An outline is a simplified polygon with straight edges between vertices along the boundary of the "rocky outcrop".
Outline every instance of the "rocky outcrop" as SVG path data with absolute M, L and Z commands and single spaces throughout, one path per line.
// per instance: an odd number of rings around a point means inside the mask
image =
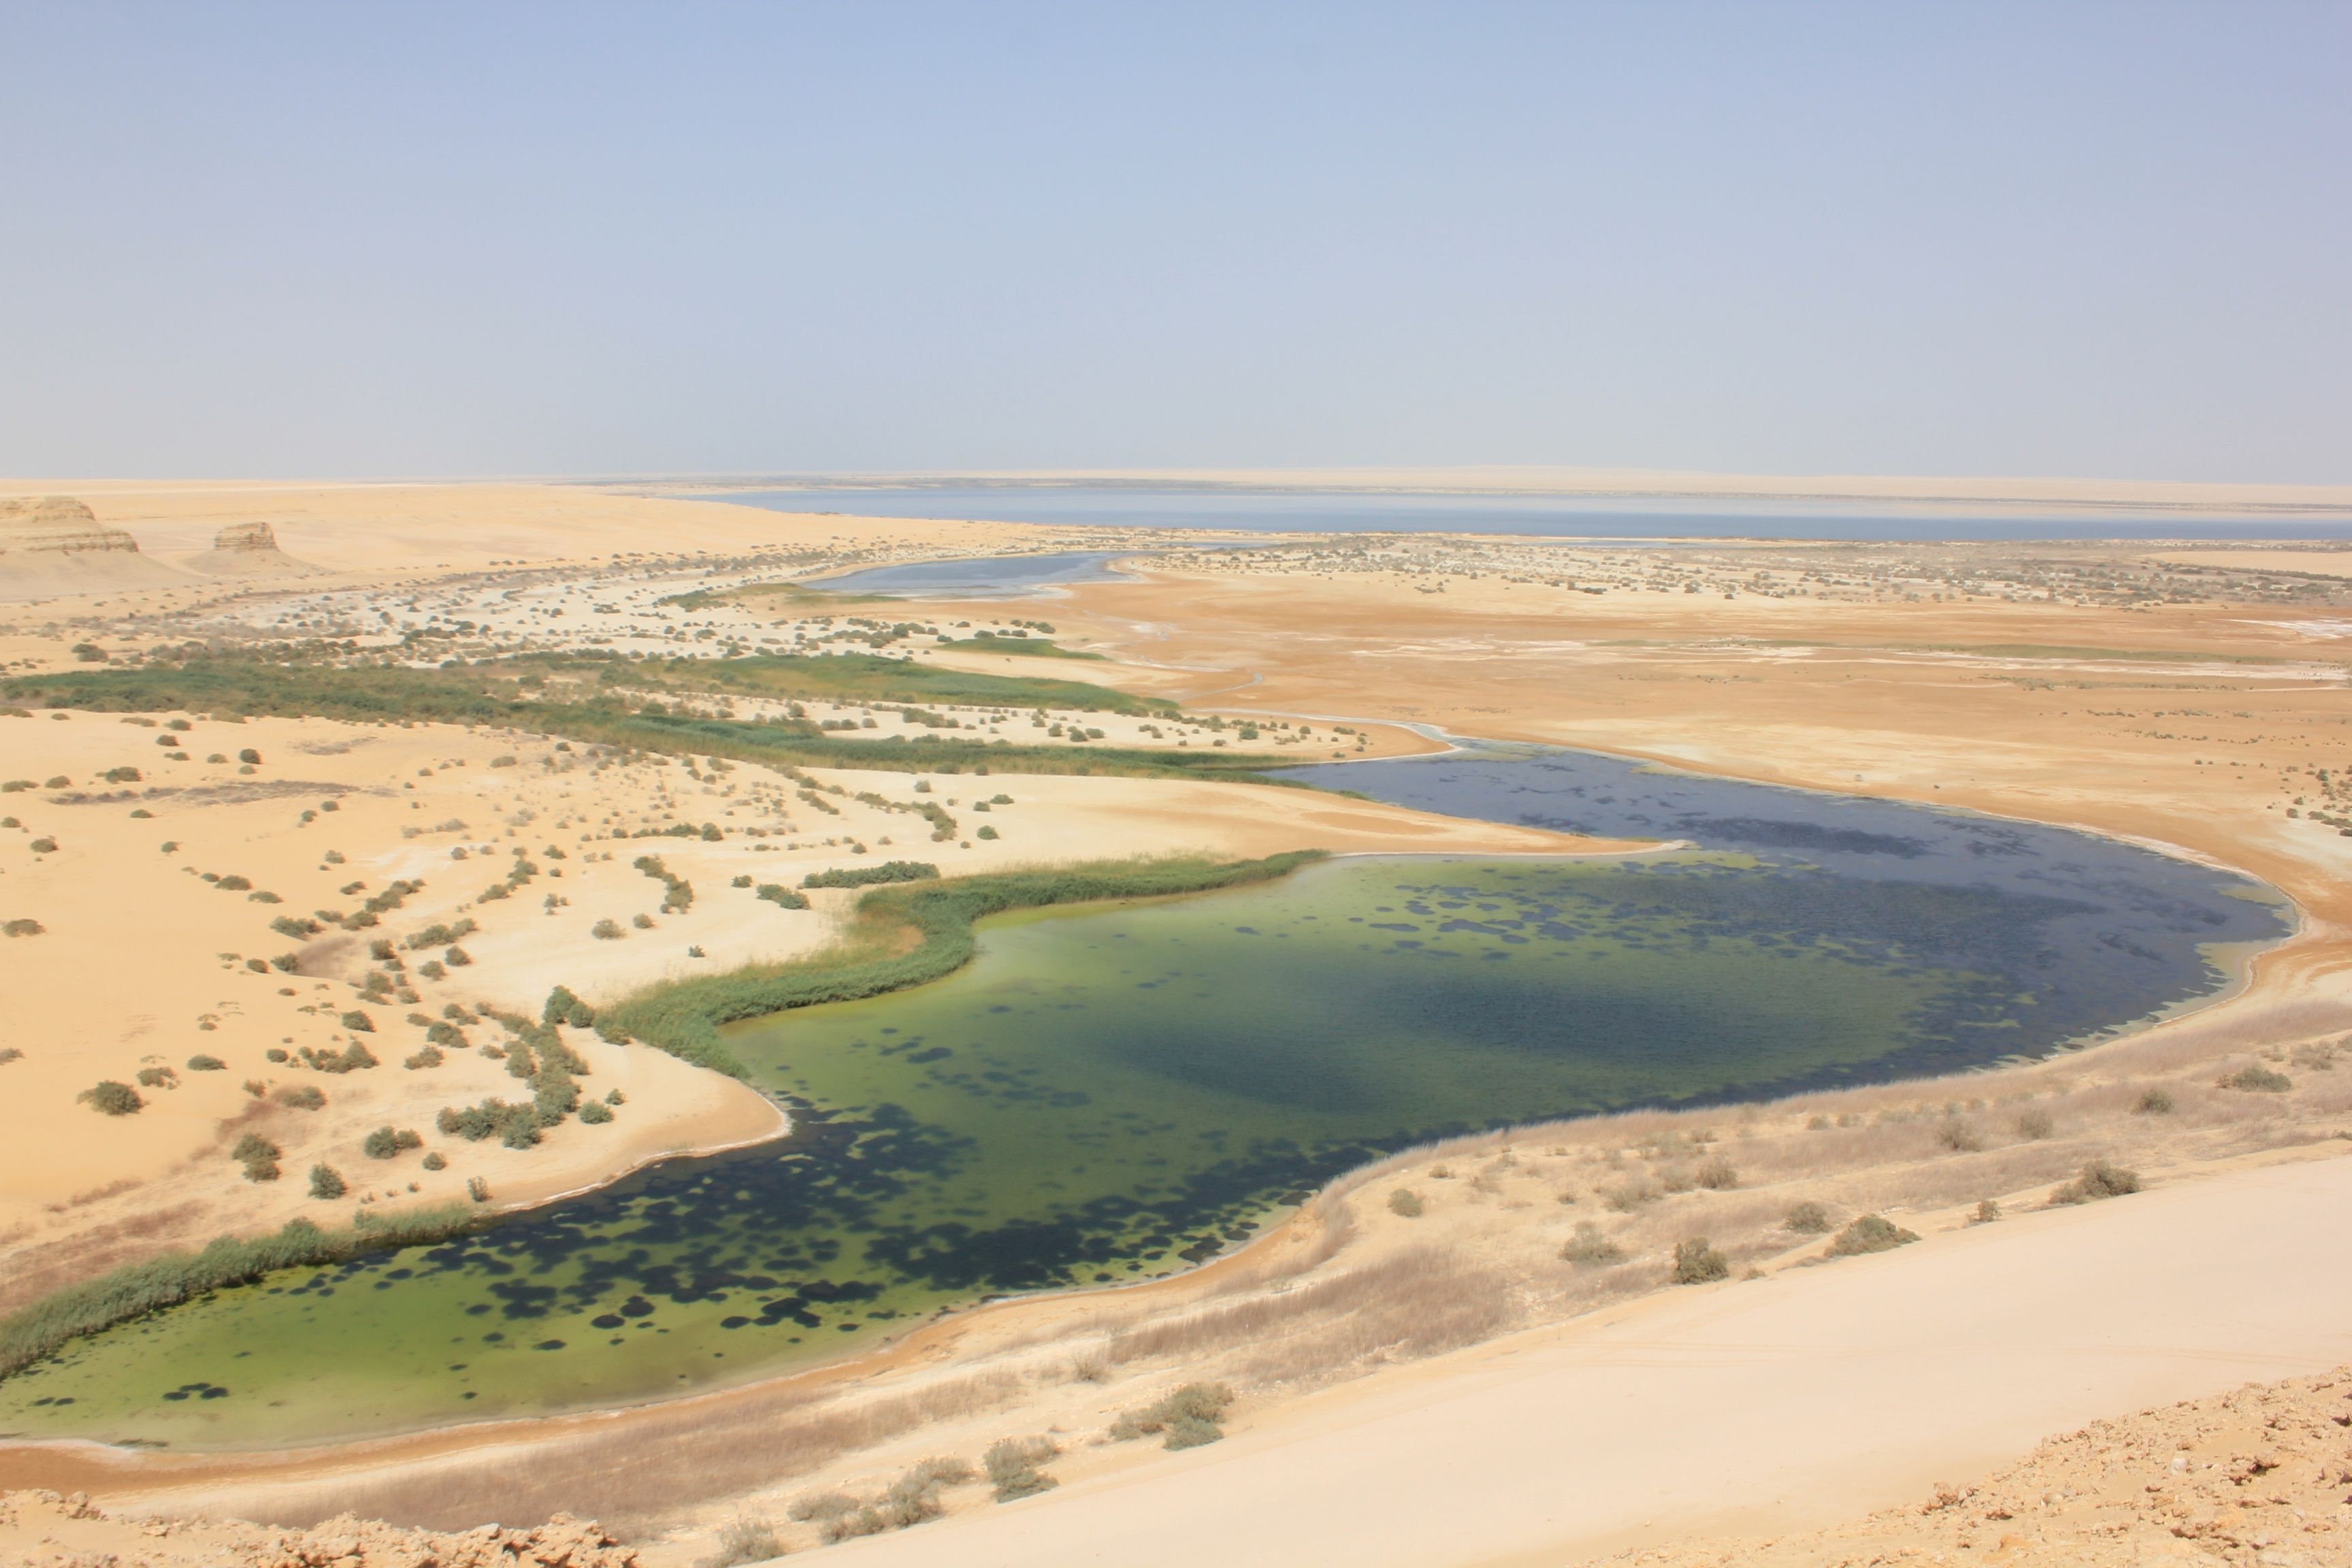
M 100 522 L 87 504 L 70 496 L 0 499 L 0 554 L 75 554 L 139 552 L 136 541 L 127 532 Z
M 244 577 L 307 575 L 318 570 L 280 552 L 271 525 L 264 521 L 226 525 L 218 531 L 212 550 L 181 559 L 182 566 L 209 575 Z
M 70 496 L 0 499 L 0 601 L 20 601 L 165 586 L 188 581 L 183 574 L 142 553 L 131 533 L 100 521 L 87 504 Z
M 215 552 L 276 552 L 278 547 L 273 529 L 265 521 L 227 525 L 216 533 L 214 548 Z
M 637 1553 L 595 1524 L 558 1513 L 542 1525 L 517 1528 L 488 1524 L 453 1533 L 406 1528 L 344 1515 L 304 1530 L 272 1528 L 235 1521 L 149 1520 L 100 1509 L 84 1493 L 23 1490 L 0 1493 L 0 1560 L 44 1563 L 45 1568 L 126 1568 L 132 1563 L 153 1568 L 638 1568 Z M 47 1550 L 37 1557 L 11 1555 L 6 1547 L 37 1541 Z

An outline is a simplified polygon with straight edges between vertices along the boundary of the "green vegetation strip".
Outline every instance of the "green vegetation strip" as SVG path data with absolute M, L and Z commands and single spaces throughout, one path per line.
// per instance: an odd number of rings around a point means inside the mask
M 720 1025 L 798 1007 L 864 998 L 941 979 L 971 961 L 976 951 L 975 922 L 990 915 L 1065 904 L 1187 894 L 1273 880 L 1325 856 L 1323 851 L 1299 851 L 1253 860 L 1221 863 L 1192 858 L 1115 862 L 1049 871 L 1000 873 L 878 888 L 860 898 L 849 942 L 816 957 L 780 964 L 750 966 L 720 976 L 666 982 L 600 1012 L 596 1028 L 608 1037 L 632 1037 L 701 1066 L 743 1078 L 748 1072 L 718 1034 Z
M 327 1233 L 304 1218 L 290 1220 L 278 1234 L 255 1238 L 220 1237 L 197 1253 L 171 1253 L 133 1264 L 49 1296 L 0 1322 L 0 1377 L 62 1349 L 68 1342 L 224 1288 L 246 1284 L 278 1268 L 340 1262 L 363 1252 L 438 1241 L 470 1227 L 476 1217 L 465 1205 L 451 1205 L 375 1218 L 357 1229 Z
M 1028 709 L 1052 707 L 1131 712 L 1163 710 L 1168 705 L 1076 681 L 964 674 L 868 656 L 656 661 L 545 659 L 444 668 L 207 656 L 138 668 L 61 672 L 0 681 L 0 696 L 54 707 L 121 712 L 172 711 L 320 717 L 360 722 L 438 722 L 507 726 L 586 742 L 675 754 L 692 752 L 768 763 L 908 772 L 987 772 L 1223 779 L 1305 786 L 1255 773 L 1268 760 L 1208 751 L 1177 752 L 1088 744 L 1020 745 L 971 736 L 846 741 L 804 719 L 739 720 L 674 711 L 648 689 L 669 695 L 690 676 L 701 689 L 865 702 L 918 700 Z

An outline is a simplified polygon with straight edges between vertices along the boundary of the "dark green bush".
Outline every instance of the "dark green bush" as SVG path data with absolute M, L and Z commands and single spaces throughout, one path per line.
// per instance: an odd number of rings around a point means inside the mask
M 107 1115 L 117 1116 L 131 1114 L 142 1109 L 144 1101 L 132 1087 L 116 1080 L 103 1080 L 76 1097 L 79 1100 Z
M 383 1160 L 394 1159 L 401 1152 L 422 1147 L 422 1137 L 412 1130 L 397 1130 L 386 1124 L 369 1133 L 363 1142 L 363 1152 L 368 1157 Z
M 1720 1280 L 1728 1278 L 1730 1265 L 1725 1256 L 1711 1247 L 1706 1237 L 1689 1238 L 1677 1244 L 1671 1279 L 1676 1285 L 1689 1285 Z
M 803 878 L 802 886 L 808 889 L 845 889 L 875 885 L 937 879 L 940 876 L 937 866 L 928 863 L 895 860 L 869 867 L 845 868 L 809 873 Z
M 759 899 L 772 902 L 785 909 L 805 910 L 811 907 L 809 900 L 802 893 L 791 889 L 781 884 L 767 883 L 758 886 L 755 896 Z
M 310 1174 L 309 1195 L 315 1200 L 331 1200 L 343 1196 L 348 1189 L 343 1178 L 331 1166 L 318 1163 L 311 1167 Z
M 612 1110 L 601 1101 L 590 1101 L 579 1106 L 577 1115 L 583 1124 L 599 1125 L 610 1122 L 613 1119 Z
M 1919 1240 L 1918 1235 L 1896 1226 L 1876 1215 L 1864 1215 L 1842 1230 L 1829 1247 L 1827 1255 L 1831 1257 L 1856 1256 L 1885 1251 Z

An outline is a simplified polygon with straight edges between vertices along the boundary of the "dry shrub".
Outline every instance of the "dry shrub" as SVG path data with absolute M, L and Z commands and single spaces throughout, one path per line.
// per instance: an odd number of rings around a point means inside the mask
M 2053 1205 L 2074 1205 L 2137 1193 L 2141 1190 L 2140 1179 L 2136 1172 L 2116 1166 L 2103 1159 L 2095 1159 L 2084 1165 L 2077 1180 L 2053 1193 L 2050 1201 Z
M 1864 1215 L 1853 1221 L 1833 1239 L 1827 1251 L 1830 1257 L 1859 1256 L 1888 1250 L 1919 1240 L 1917 1234 L 1896 1226 L 1876 1215 Z
M 1628 1255 L 1623 1248 L 1602 1233 L 1598 1225 L 1589 1221 L 1577 1224 L 1573 1234 L 1562 1247 L 1559 1256 L 1565 1260 L 1581 1267 L 1604 1267 L 1622 1262 Z

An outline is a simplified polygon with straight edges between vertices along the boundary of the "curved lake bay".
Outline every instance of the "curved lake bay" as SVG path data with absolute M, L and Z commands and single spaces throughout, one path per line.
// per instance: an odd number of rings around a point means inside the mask
M 790 1138 L 729 1156 L 669 1162 L 606 1189 L 446 1242 L 270 1278 L 86 1340 L 0 1385 L 0 1430 L 170 1443 L 280 1442 L 651 1398 L 866 1346 L 946 1305 L 992 1294 L 1132 1280 L 1176 1270 L 1245 1238 L 1274 1207 L 1380 1152 L 1452 1131 L 1642 1104 L 1717 1101 L 1964 1068 L 2056 1047 L 2211 994 L 2230 953 L 2284 935 L 2287 912 L 2267 889 L 2231 875 L 2082 835 L 1954 813 L 1709 780 L 1576 753 L 1528 749 L 1301 772 L 1299 775 L 1458 815 L 1691 842 L 1675 854 L 1587 859 L 1374 858 L 1320 864 L 1279 883 L 1165 902 L 1056 910 L 989 921 L 977 963 L 933 986 L 735 1026 L 729 1038 L 760 1086 L 793 1104 Z

